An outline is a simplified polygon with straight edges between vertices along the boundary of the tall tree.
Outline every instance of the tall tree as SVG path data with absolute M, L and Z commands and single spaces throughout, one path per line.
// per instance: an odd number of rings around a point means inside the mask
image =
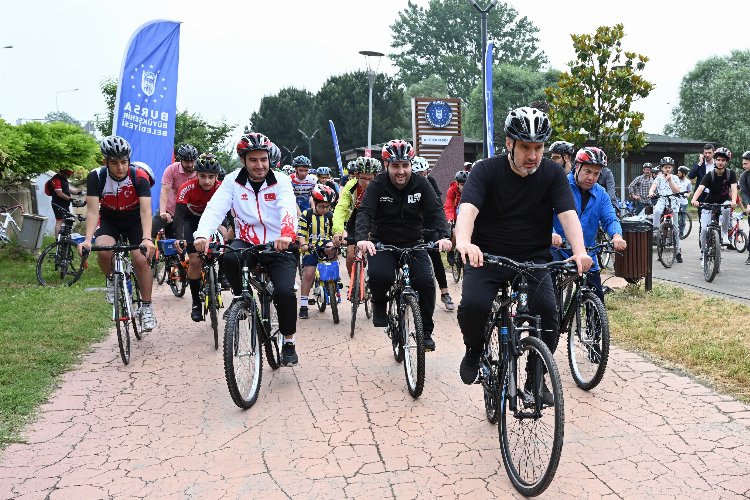
M 641 149 L 645 144 L 645 135 L 641 130 L 643 113 L 630 110 L 633 102 L 648 95 L 654 86 L 639 74 L 645 67 L 648 57 L 622 50 L 622 40 L 625 35 L 623 25 L 619 24 L 612 27 L 603 26 L 598 28 L 594 34 L 571 35 L 576 56 L 575 60 L 569 63 L 570 71 L 561 74 L 557 85 L 546 90 L 550 105 L 550 117 L 556 137 L 581 145 L 590 138 L 607 153 L 610 158 L 619 158 L 621 154 Z M 627 134 L 623 149 L 622 139 Z
M 671 111 L 674 122 L 665 126 L 665 133 L 703 140 L 710 140 L 720 145 L 728 147 L 736 155 L 750 149 L 750 123 L 747 118 L 750 108 L 750 50 L 734 50 L 727 56 L 715 56 L 699 62 L 682 80 L 679 93 L 679 104 Z
M 427 9 L 410 1 L 390 27 L 393 34 L 391 46 L 395 51 L 388 56 L 399 69 L 399 78 L 407 87 L 425 80 L 431 75 L 437 75 L 444 81 L 451 97 L 457 97 L 467 100 L 473 87 L 481 80 L 482 42 L 481 38 L 480 15 L 467 0 L 430 0 Z M 495 43 L 494 57 L 496 61 L 538 70 L 547 61 L 546 55 L 538 48 L 539 41 L 536 35 L 538 28 L 525 16 L 521 17 L 515 9 L 507 4 L 500 2 L 488 14 L 488 40 Z
M 545 88 L 555 84 L 560 74 L 559 70 L 537 71 L 504 64 L 493 67 L 493 117 L 496 135 L 503 136 L 503 126 L 505 118 L 510 110 L 523 106 L 531 106 L 536 102 L 545 99 Z M 480 81 L 473 90 L 466 109 L 463 122 L 464 134 L 469 137 L 481 139 L 483 135 L 484 106 L 482 98 L 482 85 Z
M 81 127 L 81 123 L 65 111 L 57 111 L 48 113 L 45 117 L 45 121 L 50 122 L 62 122 Z
M 237 125 L 229 124 L 223 119 L 218 124 L 210 124 L 197 114 L 191 114 L 186 109 L 177 113 L 175 124 L 175 150 L 182 144 L 188 143 L 196 147 L 200 153 L 209 152 L 215 154 L 222 165 L 229 164 L 233 150 L 228 141 L 228 136 Z
M 112 134 L 114 115 L 114 108 L 116 99 L 117 87 L 117 79 L 111 77 L 107 77 L 100 82 L 100 89 L 104 98 L 106 108 L 106 112 L 101 119 L 97 114 L 96 123 L 97 128 L 104 136 L 108 136 Z

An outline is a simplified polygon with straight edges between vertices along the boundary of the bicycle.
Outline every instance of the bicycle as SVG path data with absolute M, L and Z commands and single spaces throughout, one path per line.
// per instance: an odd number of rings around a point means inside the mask
M 600 268 L 608 268 L 611 260 L 611 253 L 599 252 L 596 255 L 597 260 Z M 606 231 L 600 226 L 597 231 L 596 240 L 597 244 L 606 246 L 610 242 L 610 238 Z
M 220 233 L 216 232 L 212 237 L 207 247 L 206 251 L 199 254 L 202 263 L 200 293 L 199 294 L 200 300 L 203 305 L 203 316 L 205 322 L 206 316 L 210 317 L 211 327 L 213 331 L 214 341 L 216 351 L 219 348 L 218 309 L 224 307 L 221 293 L 222 287 L 217 277 L 217 272 L 216 267 L 219 260 L 222 256 L 220 249 L 224 245 L 224 241 Z M 187 244 L 183 241 L 183 245 Z
M 11 242 L 12 240 L 10 230 L 11 228 L 17 237 L 19 235 L 21 230 L 13 217 L 15 211 L 19 210 L 23 213 L 22 205 L 16 205 L 12 206 L 0 206 L 0 216 L 3 220 L 0 224 L 0 246 Z
M 334 324 L 338 324 L 340 320 L 339 318 L 338 305 L 340 301 L 339 285 L 340 281 L 339 264 L 337 259 L 332 261 L 318 261 L 316 272 L 311 291 L 311 296 L 316 303 L 320 312 L 324 312 L 327 305 L 330 305 Z
M 57 208 L 64 211 L 64 216 L 57 239 L 45 248 L 37 259 L 36 270 L 36 276 L 40 286 L 71 286 L 79 280 L 83 272 L 86 262 L 78 253 L 78 246 L 86 237 L 72 234 L 72 229 L 74 224 L 79 221 L 85 221 L 85 217 L 73 214 L 63 207 Z
M 355 256 L 350 277 L 350 285 L 348 293 L 348 298 L 351 302 L 351 311 L 350 338 L 354 337 L 356 324 L 357 312 L 360 304 L 363 304 L 367 319 L 372 318 L 371 301 L 371 295 L 366 271 L 367 263 L 367 255 L 355 247 Z M 348 245 L 356 245 L 356 241 L 352 238 L 345 238 Z
M 702 248 L 702 265 L 704 273 L 704 279 L 708 282 L 712 282 L 716 275 L 719 273 L 721 261 L 721 249 L 722 245 L 721 234 L 721 228 L 719 218 L 721 214 L 721 210 L 727 206 L 723 204 L 707 203 L 699 203 L 700 210 L 706 209 L 711 211 L 711 219 L 707 227 L 705 239 L 705 243 Z
M 687 238 L 691 232 L 693 223 L 690 213 L 686 211 L 678 211 L 678 220 L 679 236 L 682 241 Z
M 160 229 L 157 233 L 155 244 L 155 252 L 150 264 L 154 281 L 161 285 L 164 283 L 166 276 L 166 272 L 165 257 L 160 248 L 160 244 L 159 242 L 165 239 L 165 234 L 164 229 Z
M 254 405 L 259 394 L 262 375 L 263 349 L 269 365 L 274 371 L 281 366 L 281 349 L 285 338 L 279 331 L 278 315 L 272 299 L 273 286 L 260 259 L 262 253 L 275 253 L 272 242 L 242 249 L 234 249 L 225 245 L 219 247 L 228 251 L 239 253 L 241 261 L 242 292 L 228 309 L 224 337 L 223 352 L 225 376 L 230 395 L 234 403 L 240 408 L 247 409 Z M 258 256 L 260 261 L 252 272 L 243 258 L 247 252 Z
M 455 283 L 459 282 L 464 271 L 464 262 L 460 253 L 454 248 L 454 249 L 449 252 L 450 259 L 448 259 L 449 267 L 450 265 L 452 275 Z M 455 221 L 451 221 L 451 230 L 453 234 L 455 227 Z
M 564 431 L 564 405 L 561 379 L 552 354 L 541 338 L 541 320 L 539 315 L 529 315 L 528 304 L 529 285 L 526 276 L 530 271 L 547 271 L 560 270 L 571 272 L 576 268 L 574 263 L 566 261 L 542 264 L 522 263 L 500 256 L 484 254 L 485 264 L 502 266 L 517 271 L 517 277 L 501 286 L 495 299 L 485 326 L 483 353 L 480 358 L 480 374 L 478 382 L 483 386 L 486 418 L 492 423 L 499 422 L 498 431 L 504 467 L 514 487 L 524 496 L 535 496 L 544 492 L 554 478 L 562 451 Z M 543 405 L 542 398 L 544 373 L 548 373 L 554 402 L 551 406 Z M 528 353 L 525 364 L 521 358 Z M 539 464 L 535 463 L 536 458 L 544 461 Z M 548 451 L 548 458 L 540 457 Z M 546 438 L 549 442 L 540 442 Z
M 402 248 L 376 242 L 375 247 L 377 251 L 388 251 L 397 252 L 399 256 L 395 280 L 387 295 L 388 325 L 385 330 L 392 343 L 394 357 L 398 363 L 404 362 L 405 376 L 409 393 L 415 399 L 419 397 L 423 391 L 425 376 L 425 357 L 424 334 L 422 319 L 418 303 L 418 293 L 411 288 L 408 258 L 414 251 L 426 251 L 437 247 L 432 243 L 419 244 L 410 248 Z
M 160 252 L 164 257 L 164 278 L 162 282 L 166 281 L 175 296 L 180 298 L 184 295 L 187 285 L 187 266 L 182 253 L 177 250 L 174 245 L 176 241 L 175 239 L 162 239 L 158 241 Z
M 587 284 L 586 275 L 579 276 L 576 269 L 555 271 L 554 285 L 558 307 L 559 335 L 568 334 L 568 358 L 570 370 L 574 381 L 579 388 L 588 391 L 594 388 L 601 382 L 608 362 L 610 339 L 608 316 L 604 305 L 599 298 Z M 610 243 L 586 248 L 587 253 L 599 251 L 613 254 Z
M 743 253 L 747 247 L 748 243 L 747 238 L 747 234 L 740 228 L 740 223 L 746 214 L 741 212 L 740 213 L 732 215 L 732 223 L 728 231 L 728 240 L 738 253 Z
M 128 365 L 130 358 L 130 327 L 132 326 L 133 332 L 137 340 L 142 340 L 143 322 L 140 310 L 142 302 L 138 281 L 131 262 L 127 252 L 139 249 L 145 256 L 145 249 L 139 245 L 124 245 L 122 239 L 113 246 L 103 246 L 95 245 L 91 247 L 91 251 L 113 251 L 112 279 L 113 283 L 113 319 L 115 323 L 119 349 L 123 364 Z M 82 258 L 88 258 L 87 252 Z
M 675 231 L 674 214 L 671 204 L 670 198 L 683 198 L 687 191 L 683 192 L 666 195 L 658 195 L 651 198 L 656 199 L 662 198 L 666 199 L 665 206 L 659 222 L 659 237 L 657 241 L 657 254 L 659 260 L 665 268 L 671 268 L 674 264 L 676 256 L 677 241 L 678 235 Z

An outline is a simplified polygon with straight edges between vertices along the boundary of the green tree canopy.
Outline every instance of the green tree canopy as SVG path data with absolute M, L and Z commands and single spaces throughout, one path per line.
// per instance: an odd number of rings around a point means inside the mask
M 227 124 L 223 118 L 218 124 L 210 124 L 198 114 L 192 114 L 186 110 L 177 112 L 175 126 L 175 150 L 182 144 L 188 143 L 197 148 L 200 153 L 209 152 L 215 154 L 224 167 L 230 163 L 233 149 L 229 143 L 228 136 L 237 125 Z
M 109 136 L 112 135 L 112 131 L 114 116 L 114 108 L 116 99 L 117 85 L 117 79 L 110 77 L 101 80 L 100 87 L 105 102 L 106 112 L 102 118 L 97 114 L 96 125 L 97 129 L 105 136 Z
M 545 89 L 551 85 L 555 85 L 560 74 L 559 70 L 550 70 L 543 72 L 504 64 L 493 67 L 493 115 L 496 137 L 504 137 L 503 127 L 506 116 L 510 110 L 523 106 L 530 106 L 534 103 L 545 99 Z M 483 135 L 484 106 L 482 96 L 483 89 L 480 81 L 473 90 L 464 116 L 463 125 L 464 135 L 477 139 L 482 139 Z
M 444 81 L 450 96 L 468 100 L 472 89 L 481 78 L 482 50 L 480 15 L 467 0 L 430 0 L 427 9 L 409 1 L 407 7 L 398 14 L 398 18 L 390 27 L 393 35 L 391 46 L 395 51 L 388 56 L 399 69 L 398 79 L 407 86 L 422 82 L 432 75 L 437 75 Z M 538 69 L 547 62 L 546 56 L 538 47 L 537 29 L 527 17 L 521 17 L 515 9 L 507 4 L 500 2 L 488 14 L 488 41 L 493 41 L 495 45 L 494 60 L 531 69 Z
M 575 60 L 569 63 L 570 71 L 561 74 L 557 85 L 546 90 L 550 105 L 550 116 L 555 134 L 554 139 L 563 139 L 580 146 L 589 138 L 605 151 L 610 158 L 618 158 L 622 153 L 641 149 L 645 144 L 645 135 L 641 130 L 643 113 L 630 110 L 633 102 L 648 95 L 654 86 L 640 75 L 649 57 L 632 52 L 622 51 L 622 40 L 625 35 L 623 25 L 619 23 L 613 27 L 601 26 L 593 34 L 571 35 L 576 56 Z M 620 138 L 627 133 L 624 152 Z
M 665 127 L 665 133 L 703 140 L 710 140 L 731 150 L 736 158 L 745 150 L 750 150 L 750 121 L 748 115 L 750 108 L 750 50 L 734 50 L 727 56 L 716 56 L 699 62 L 682 80 L 679 93 L 679 102 L 672 112 L 674 122 Z
M 46 122 L 60 122 L 67 123 L 72 125 L 81 126 L 81 123 L 69 114 L 63 111 L 58 111 L 54 112 L 49 112 L 45 117 Z

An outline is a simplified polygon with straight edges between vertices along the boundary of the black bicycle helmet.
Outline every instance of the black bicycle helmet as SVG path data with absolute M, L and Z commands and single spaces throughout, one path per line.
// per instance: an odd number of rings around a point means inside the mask
M 659 166 L 670 165 L 674 166 L 676 164 L 675 160 L 671 157 L 665 156 L 659 161 Z
M 189 144 L 183 144 L 179 146 L 176 155 L 177 159 L 187 161 L 194 161 L 199 157 L 199 153 L 197 149 L 193 146 Z
M 455 180 L 459 183 L 464 183 L 468 180 L 469 172 L 463 170 L 461 171 L 456 172 L 455 176 Z
M 119 136 L 107 136 L 100 143 L 100 150 L 102 155 L 107 159 L 122 159 L 129 158 L 132 152 L 131 147 L 125 139 Z
M 547 115 L 538 109 L 529 107 L 522 107 L 510 111 L 506 118 L 504 128 L 506 136 L 512 139 L 530 142 L 546 142 L 552 134 L 552 130 L 550 121 Z
M 574 146 L 572 143 L 565 141 L 557 141 L 551 144 L 549 149 L 550 153 L 567 154 L 571 159 L 575 154 Z
M 202 153 L 198 158 L 195 165 L 195 171 L 200 173 L 204 173 L 219 174 L 221 170 L 221 166 L 214 155 L 210 153 Z

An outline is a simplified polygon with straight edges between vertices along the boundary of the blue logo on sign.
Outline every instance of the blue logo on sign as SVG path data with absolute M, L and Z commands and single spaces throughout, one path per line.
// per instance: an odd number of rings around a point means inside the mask
M 444 128 L 449 124 L 452 117 L 452 110 L 449 104 L 444 101 L 438 100 L 429 103 L 426 107 L 426 118 L 430 125 L 436 128 Z

